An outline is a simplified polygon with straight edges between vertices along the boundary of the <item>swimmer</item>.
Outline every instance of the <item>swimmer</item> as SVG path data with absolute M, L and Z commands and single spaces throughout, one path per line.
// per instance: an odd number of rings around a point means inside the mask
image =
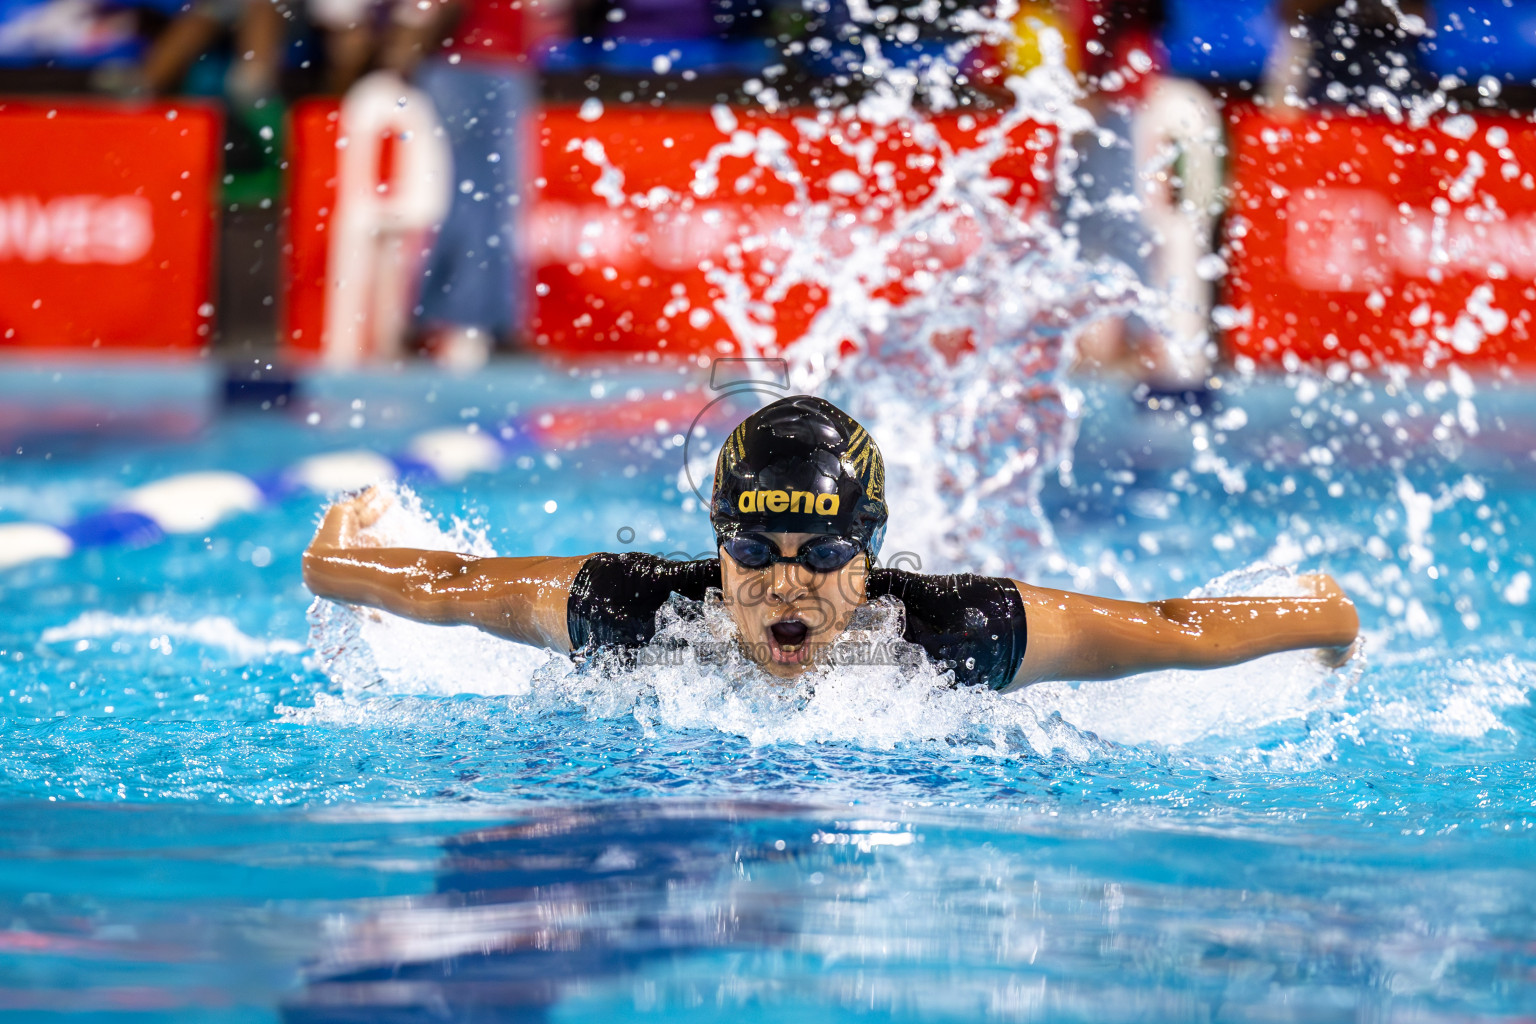
M 638 648 L 655 636 L 657 612 L 673 592 L 699 602 L 711 588 L 720 590 L 745 655 L 774 677 L 791 678 L 835 656 L 835 645 L 863 603 L 889 594 L 905 606 L 904 637 L 954 674 L 957 683 L 1007 691 L 1041 681 L 1109 679 L 1156 669 L 1221 667 L 1286 650 L 1316 648 L 1329 664 L 1340 665 L 1353 653 L 1359 625 L 1354 605 L 1326 574 L 1299 577 L 1309 597 L 1175 598 L 1147 603 L 1105 599 L 971 574 L 929 575 L 873 566 L 887 525 L 883 458 L 870 435 L 849 416 L 819 397 L 785 397 L 749 416 L 730 435 L 718 456 L 711 510 L 719 557 L 679 562 L 636 551 L 565 557 L 494 557 L 370 545 L 364 533 L 387 507 L 375 490 L 332 505 L 303 557 L 304 581 L 318 597 L 376 608 L 426 623 L 471 625 L 513 641 L 579 655 L 606 646 Z

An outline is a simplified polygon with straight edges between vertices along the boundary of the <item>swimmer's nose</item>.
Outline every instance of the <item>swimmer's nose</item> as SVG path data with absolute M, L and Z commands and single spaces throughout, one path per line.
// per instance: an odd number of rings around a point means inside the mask
M 806 593 L 808 589 L 802 581 L 795 565 L 779 564 L 772 567 L 769 591 L 770 595 L 786 602 L 792 602 Z

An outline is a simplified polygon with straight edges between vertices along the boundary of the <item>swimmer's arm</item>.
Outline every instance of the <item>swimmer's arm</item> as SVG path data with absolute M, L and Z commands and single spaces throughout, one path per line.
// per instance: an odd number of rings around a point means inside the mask
M 332 506 L 303 557 L 304 583 L 320 598 L 377 608 L 417 621 L 449 625 L 472 625 L 513 641 L 565 652 L 571 650 L 566 623 L 566 604 L 572 582 L 587 556 L 484 558 L 451 552 L 368 546 L 359 535 L 383 510 L 371 493 Z
M 567 652 L 571 649 L 566 623 L 566 604 L 571 584 L 587 556 L 553 557 L 480 558 L 459 553 L 402 548 L 311 549 L 303 556 L 304 582 L 317 596 L 340 602 L 364 605 L 422 622 L 447 625 L 471 625 L 512 641 Z
M 1358 633 L 1358 616 L 1353 604 L 1329 576 L 1302 576 L 1314 593 L 1308 597 L 1186 598 L 1144 603 L 1111 600 L 1017 584 L 1026 609 L 1027 643 L 1024 660 L 1009 689 L 1040 681 L 1108 679 L 1157 669 L 1223 667 L 1284 650 L 1321 648 L 1327 661 L 1337 664 L 1347 660 Z

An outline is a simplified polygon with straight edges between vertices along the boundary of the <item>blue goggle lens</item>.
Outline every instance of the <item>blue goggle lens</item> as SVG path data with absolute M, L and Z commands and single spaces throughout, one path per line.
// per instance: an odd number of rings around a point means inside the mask
M 746 569 L 764 569 L 779 562 L 805 565 L 814 572 L 825 573 L 840 569 L 854 559 L 864 548 L 857 542 L 843 537 L 829 537 L 806 542 L 796 556 L 784 556 L 766 539 L 751 535 L 739 535 L 726 540 L 722 546 L 736 563 Z
M 858 543 L 848 539 L 833 537 L 802 546 L 799 556 L 802 562 L 815 572 L 830 572 L 839 569 L 854 559 L 862 549 Z
M 745 569 L 761 569 L 770 566 L 776 559 L 777 551 L 765 541 L 751 536 L 737 536 L 725 540 L 723 547 L 732 559 Z

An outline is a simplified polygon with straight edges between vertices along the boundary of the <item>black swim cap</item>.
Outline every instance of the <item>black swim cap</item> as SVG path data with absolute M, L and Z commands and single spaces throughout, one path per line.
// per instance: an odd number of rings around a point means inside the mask
M 796 532 L 838 535 L 858 540 L 873 559 L 883 539 L 888 512 L 884 497 L 885 476 L 883 458 L 868 432 L 849 416 L 822 398 L 803 395 L 781 399 L 750 415 L 730 434 L 717 459 L 710 518 L 720 541 L 741 532 Z

